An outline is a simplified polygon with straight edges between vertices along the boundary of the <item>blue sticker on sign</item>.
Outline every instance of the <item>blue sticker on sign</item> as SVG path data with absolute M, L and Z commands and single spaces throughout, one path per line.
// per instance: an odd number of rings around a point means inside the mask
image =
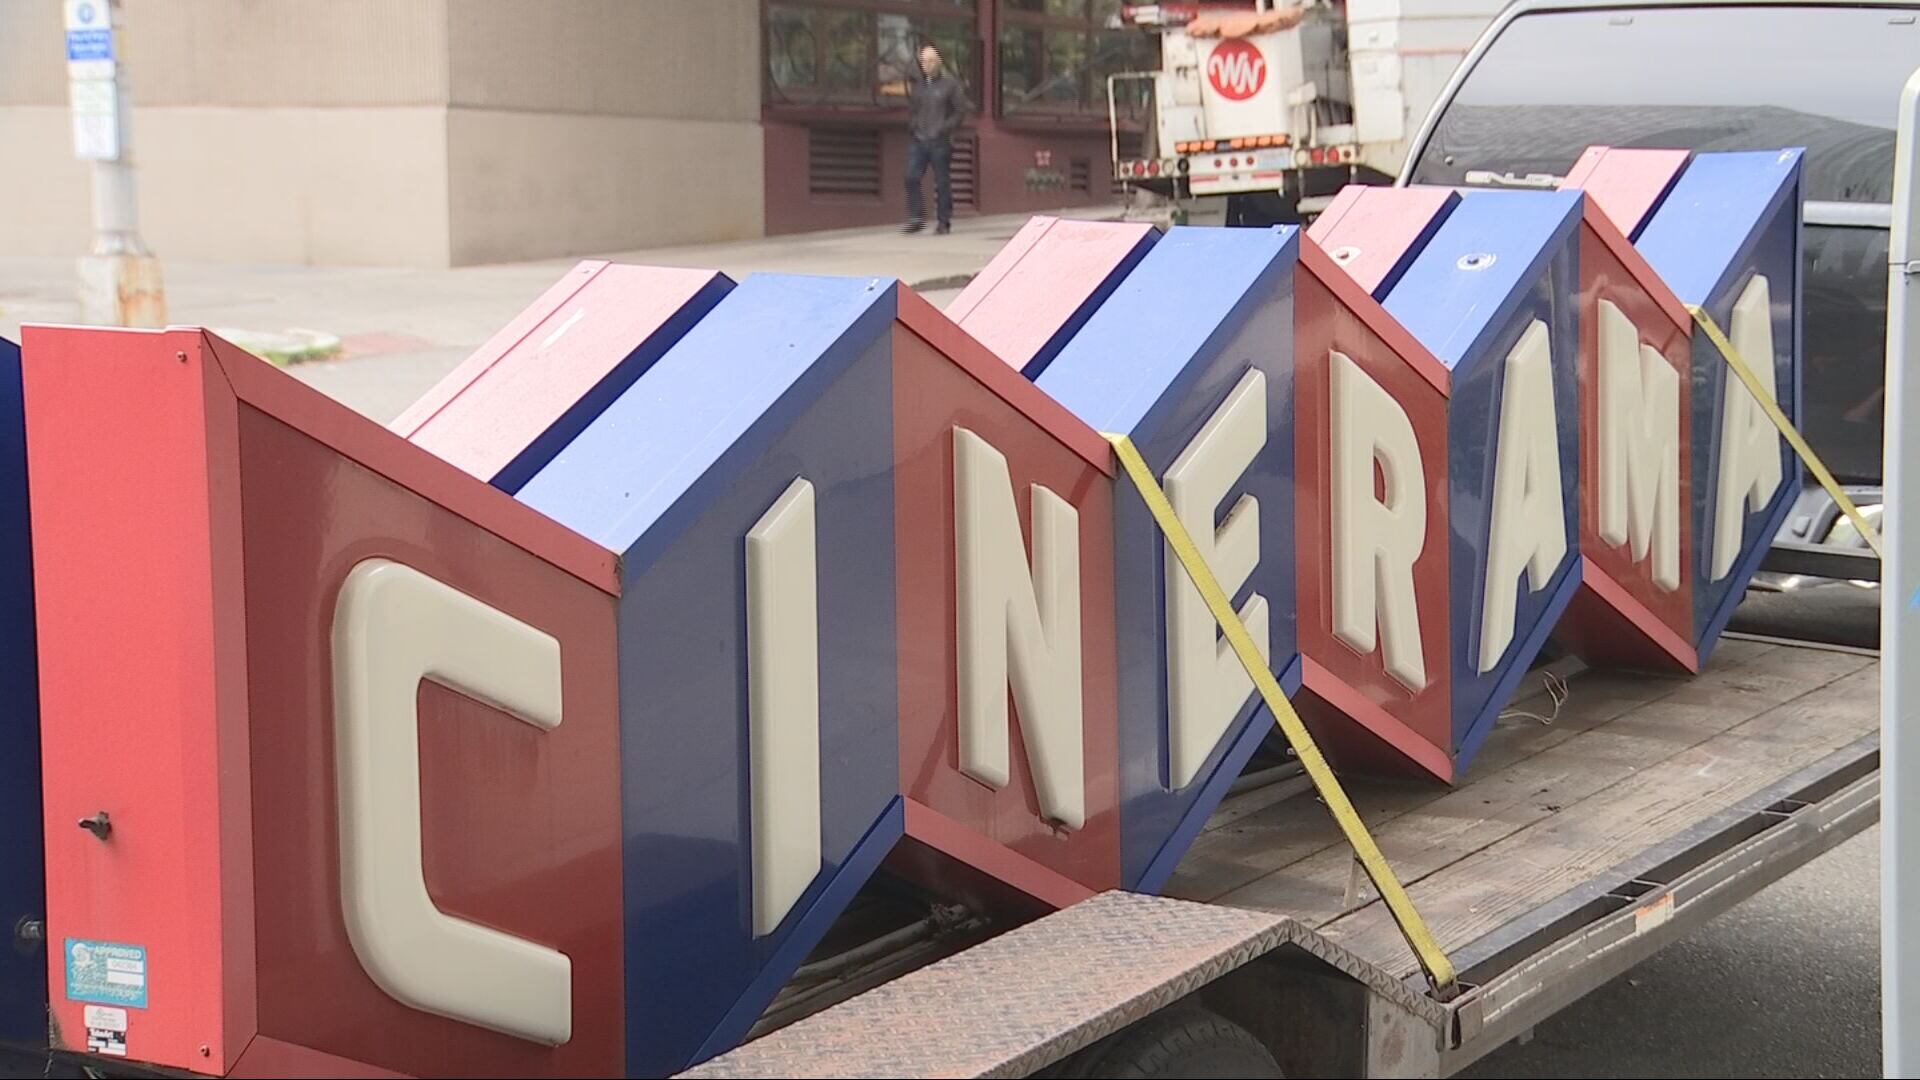
M 70 62 L 110 60 L 114 59 L 112 33 L 108 28 L 68 30 L 66 35 L 68 58 Z
M 146 951 L 142 946 L 74 939 L 65 939 L 66 971 L 66 993 L 69 1000 L 142 1008 L 148 1005 Z

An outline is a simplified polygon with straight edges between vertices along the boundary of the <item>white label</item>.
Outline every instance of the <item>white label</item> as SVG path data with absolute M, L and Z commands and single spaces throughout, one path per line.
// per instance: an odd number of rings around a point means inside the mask
M 71 118 L 73 126 L 75 155 L 82 160 L 116 160 L 120 155 L 117 85 L 110 79 L 76 79 L 70 83 Z
M 954 428 L 954 466 L 960 767 L 964 773 L 993 788 L 1004 788 L 1010 781 L 1008 691 L 1011 687 L 1042 815 L 1068 828 L 1081 828 L 1086 817 L 1077 510 L 1049 489 L 1037 484 L 1030 486 L 1033 558 L 1030 569 L 1006 459 L 990 444 L 968 429 Z
M 1724 380 L 1719 464 L 1710 578 L 1716 582 L 1729 574 L 1741 550 L 1747 514 L 1763 510 L 1783 481 L 1779 432 L 1743 381 L 1729 371 Z M 1729 336 L 1731 345 L 1746 362 L 1769 398 L 1776 398 L 1774 348 L 1768 278 L 1758 275 L 1751 279 L 1734 305 Z
M 1635 912 L 1635 935 L 1643 934 L 1665 925 L 1673 918 L 1675 904 L 1674 895 L 1670 892 Z
M 84 1022 L 87 1033 L 87 1050 L 91 1053 L 107 1056 L 125 1057 L 128 1053 L 127 1046 L 128 1014 L 126 1009 L 87 1004 L 84 1009 Z
M 128 1055 L 126 1032 L 109 1029 L 89 1027 L 87 1031 L 87 1048 L 89 1052 L 100 1055 L 124 1057 Z
M 440 911 L 427 891 L 423 863 L 418 701 L 420 683 L 427 678 L 487 703 L 541 730 L 553 730 L 562 720 L 560 644 L 551 636 L 410 567 L 372 557 L 353 567 L 338 596 L 333 624 L 334 716 L 342 907 L 350 941 L 367 974 L 389 995 L 413 1008 L 542 1044 L 559 1046 L 571 1036 L 571 962 L 565 953 Z
M 1385 671 L 1412 692 L 1427 686 L 1412 568 L 1424 550 L 1427 528 L 1425 479 L 1420 451 L 1410 420 L 1399 404 L 1348 356 L 1331 352 L 1330 384 L 1333 631 L 1336 636 L 1363 655 L 1382 647 Z M 1384 493 L 1376 497 L 1375 468 L 1384 480 Z
M 1599 301 L 1599 389 L 1598 533 L 1609 544 L 1628 547 L 1634 562 L 1645 562 L 1651 554 L 1653 583 L 1667 592 L 1677 589 L 1680 583 L 1679 462 L 1679 377 L 1659 351 L 1642 343 L 1633 322 L 1612 301 Z
M 763 937 L 776 929 L 820 871 L 822 859 L 820 767 L 818 624 L 815 495 L 811 482 L 797 478 L 748 533 L 746 547 L 753 933 Z
M 1215 511 L 1267 442 L 1265 376 L 1258 370 L 1248 370 L 1225 401 L 1164 474 L 1166 495 L 1204 561 L 1212 568 L 1229 599 L 1242 587 L 1258 564 L 1260 552 L 1260 507 L 1256 498 L 1242 494 L 1217 530 Z M 1177 790 L 1191 783 L 1255 687 L 1229 644 L 1222 639 L 1210 609 L 1169 545 L 1165 551 L 1170 788 Z M 1265 596 L 1251 594 L 1238 613 L 1263 658 L 1270 656 L 1268 606 Z
M 1532 592 L 1545 588 L 1568 550 L 1549 336 L 1543 321 L 1533 320 L 1507 357 L 1497 440 L 1491 522 L 1481 617 L 1478 671 L 1493 671 L 1512 641 L 1519 597 L 1519 579 L 1524 571 Z

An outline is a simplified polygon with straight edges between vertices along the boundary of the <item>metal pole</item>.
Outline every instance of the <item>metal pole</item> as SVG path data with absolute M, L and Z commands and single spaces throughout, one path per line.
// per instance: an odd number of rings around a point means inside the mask
M 160 265 L 139 234 L 137 186 L 132 151 L 129 93 L 121 61 L 120 0 L 64 0 L 76 155 L 92 163 L 92 203 L 94 231 L 88 254 L 79 259 L 80 299 L 84 322 L 118 326 L 155 327 L 166 325 L 166 307 Z
M 1884 469 L 1884 536 L 1887 543 L 1882 590 L 1882 890 L 1883 1070 L 1886 1077 L 1920 1077 L 1920 425 L 1905 422 L 1920 410 L 1920 204 L 1920 73 L 1917 69 L 1901 96 L 1895 167 L 1887 337 Z

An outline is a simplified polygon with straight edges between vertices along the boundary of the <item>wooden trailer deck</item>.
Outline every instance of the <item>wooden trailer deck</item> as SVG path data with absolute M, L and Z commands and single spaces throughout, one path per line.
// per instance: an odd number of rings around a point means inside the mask
M 1719 647 L 1702 674 L 1689 678 L 1587 670 L 1566 680 L 1567 696 L 1556 717 L 1540 671 L 1528 676 L 1529 692 L 1511 706 L 1458 787 L 1349 780 L 1351 798 L 1436 936 L 1470 981 L 1474 965 L 1497 953 L 1490 936 L 1513 937 L 1514 924 L 1651 849 L 1684 842 L 1718 817 L 1823 762 L 1842 782 L 1870 772 L 1877 760 L 1879 660 L 1861 653 L 1730 638 Z M 1276 793 L 1252 791 L 1223 804 L 1166 889 L 1173 896 L 1288 915 L 1385 970 L 1407 977 L 1418 973 L 1412 954 L 1366 882 L 1324 806 L 1308 794 L 1272 803 Z
M 1173 898 L 1106 893 L 889 980 L 690 1071 L 687 1076 L 1029 1076 L 1159 1010 L 1193 997 L 1257 1034 L 1291 1075 L 1448 1076 L 1878 819 L 1878 659 L 1869 653 L 1729 637 L 1700 676 L 1685 679 L 1593 670 L 1570 674 L 1558 712 L 1536 671 L 1458 787 L 1348 779 L 1345 787 L 1461 977 L 1457 994 L 1442 1002 L 1430 992 L 1405 942 L 1366 883 L 1325 807 L 1292 780 L 1247 791 L 1225 802 L 1168 885 Z

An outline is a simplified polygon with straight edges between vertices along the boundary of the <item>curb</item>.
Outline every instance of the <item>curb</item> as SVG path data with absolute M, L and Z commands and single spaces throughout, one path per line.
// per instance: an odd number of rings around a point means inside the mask
M 974 272 L 941 276 L 909 283 L 909 287 L 916 292 L 922 292 L 951 289 L 963 288 L 977 276 Z
M 309 329 L 291 329 L 275 332 L 214 328 L 213 332 L 229 342 L 279 367 L 331 359 L 343 352 L 343 341 L 336 335 Z

